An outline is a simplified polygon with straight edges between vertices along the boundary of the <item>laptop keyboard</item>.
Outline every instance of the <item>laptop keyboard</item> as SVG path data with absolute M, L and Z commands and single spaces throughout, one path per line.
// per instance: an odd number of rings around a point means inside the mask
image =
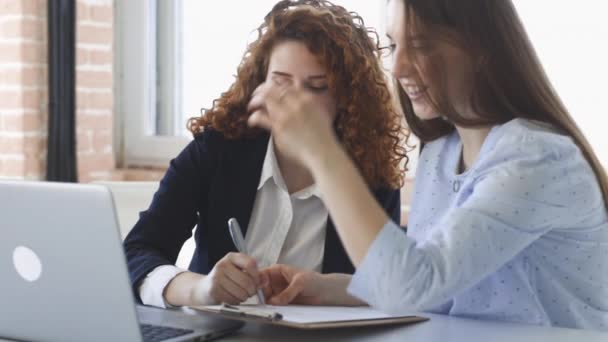
M 145 324 L 140 324 L 142 334 L 144 342 L 158 342 L 163 341 L 180 336 L 186 335 L 192 333 L 193 330 L 184 329 L 153 325 Z

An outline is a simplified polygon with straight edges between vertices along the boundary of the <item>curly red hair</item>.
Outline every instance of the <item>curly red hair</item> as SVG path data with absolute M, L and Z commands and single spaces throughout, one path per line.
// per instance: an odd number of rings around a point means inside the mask
M 248 127 L 247 122 L 248 116 L 247 105 L 254 90 L 265 80 L 272 48 L 278 43 L 287 40 L 295 40 L 303 43 L 316 56 L 327 71 L 329 88 L 337 104 L 337 113 L 334 127 L 340 141 L 358 167 L 368 184 L 373 187 L 385 186 L 396 188 L 402 186 L 404 174 L 400 164 L 403 159 L 407 162 L 406 149 L 400 144 L 409 135 L 402 125 L 402 116 L 397 110 L 388 88 L 385 75 L 380 65 L 380 49 L 375 30 L 366 28 L 360 16 L 328 1 L 314 0 L 282 0 L 266 16 L 263 24 L 257 28 L 258 38 L 249 45 L 238 68 L 235 82 L 213 104 L 211 109 L 202 110 L 202 115 L 189 119 L 188 128 L 194 135 L 209 127 L 222 133 L 229 139 L 261 134 L 261 130 Z

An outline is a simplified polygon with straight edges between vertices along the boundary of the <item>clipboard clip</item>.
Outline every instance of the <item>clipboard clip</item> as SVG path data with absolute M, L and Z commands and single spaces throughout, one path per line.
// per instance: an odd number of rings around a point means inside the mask
M 242 317 L 251 317 L 260 318 L 273 321 L 282 320 L 283 316 L 279 313 L 275 311 L 262 310 L 251 308 L 245 308 L 232 305 L 224 303 L 222 303 L 219 309 L 220 313 Z

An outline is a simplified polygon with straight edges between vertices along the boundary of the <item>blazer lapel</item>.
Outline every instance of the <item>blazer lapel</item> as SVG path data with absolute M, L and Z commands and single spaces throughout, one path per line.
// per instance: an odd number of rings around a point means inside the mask
M 236 251 L 228 230 L 227 221 L 231 218 L 236 218 L 241 228 L 244 237 L 246 235 L 248 226 L 251 216 L 269 138 L 268 133 L 254 138 L 233 140 L 226 140 L 219 164 L 218 173 L 214 178 L 213 190 L 210 197 L 213 202 L 212 209 L 208 214 L 210 218 L 209 223 L 209 262 L 211 267 L 228 252 Z
M 231 194 L 230 199 L 232 205 L 228 207 L 230 214 L 237 219 L 240 225 L 243 236 L 246 236 L 247 231 L 252 212 L 255 199 L 269 140 L 269 135 L 264 136 L 249 142 L 243 142 L 241 147 L 236 147 L 240 150 L 247 151 L 238 158 L 234 152 L 229 163 L 232 167 L 225 171 L 232 174 L 224 178 L 230 180 L 232 184 L 226 184 L 227 193 Z

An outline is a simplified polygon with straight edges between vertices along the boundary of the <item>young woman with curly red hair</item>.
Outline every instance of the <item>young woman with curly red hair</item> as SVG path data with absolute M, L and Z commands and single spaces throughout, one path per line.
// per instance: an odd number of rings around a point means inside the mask
M 325 1 L 280 1 L 265 18 L 258 30 L 258 38 L 249 45 L 240 65 L 234 83 L 202 116 L 190 119 L 188 126 L 195 138 L 172 162 L 148 210 L 142 212 L 139 220 L 124 242 L 133 289 L 143 303 L 153 305 L 197 305 L 222 302 L 239 303 L 254 295 L 262 284 L 257 268 L 283 263 L 340 277 L 355 271 L 340 242 L 331 219 L 310 173 L 298 161 L 283 152 L 284 147 L 263 130 L 249 127 L 247 123 L 250 113 L 248 106 L 256 88 L 263 83 L 305 92 L 332 115 L 328 117 L 341 144 L 355 163 L 383 209 L 394 220 L 399 220 L 400 208 L 399 189 L 403 179 L 400 164 L 405 156 L 400 118 L 393 105 L 383 71 L 379 64 L 379 51 L 376 33 L 366 28 L 358 15 Z M 173 265 L 182 246 L 191 235 L 196 224 L 196 248 L 188 272 Z M 249 255 L 236 253 L 226 222 L 234 216 L 242 226 Z

